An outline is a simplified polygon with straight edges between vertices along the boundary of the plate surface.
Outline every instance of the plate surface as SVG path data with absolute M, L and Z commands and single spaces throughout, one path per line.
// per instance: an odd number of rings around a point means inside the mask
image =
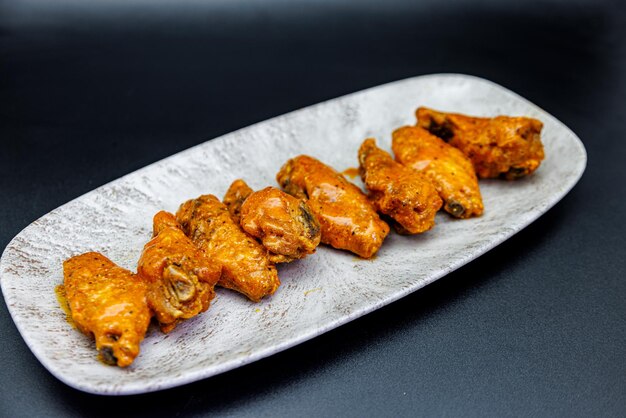
M 29 225 L 9 243 L 0 260 L 0 285 L 15 325 L 34 354 L 51 373 L 70 386 L 91 393 L 115 395 L 150 392 L 176 386 L 213 376 L 294 346 L 392 302 L 432 282 L 477 257 L 515 234 L 553 206 L 575 185 L 586 167 L 586 151 L 576 135 L 552 116 L 521 97 L 489 81 L 465 75 L 445 74 L 417 77 L 387 84 L 315 105 L 230 133 L 172 156 L 101 187 L 58 208 Z M 419 236 L 405 237 L 391 233 L 374 260 L 362 260 L 349 253 L 323 247 L 306 259 L 278 267 L 282 285 L 273 296 L 256 304 L 233 292 L 221 289 L 209 310 L 165 335 L 151 327 L 134 364 L 125 370 L 98 362 L 93 341 L 70 326 L 58 304 L 54 288 L 63 281 L 62 262 L 70 256 L 87 251 L 100 251 L 120 265 L 134 271 L 143 245 L 150 239 L 152 216 L 160 209 L 175 211 L 181 202 L 209 192 L 221 197 L 234 178 L 243 178 L 255 189 L 275 184 L 274 176 L 285 161 L 298 154 L 310 154 L 340 170 L 357 165 L 357 150 L 364 137 L 376 137 L 380 146 L 390 150 L 390 133 L 396 127 L 415 123 L 413 112 L 418 105 L 449 111 L 488 116 L 500 114 L 533 116 L 544 122 L 543 140 L 547 158 L 533 176 L 514 182 L 492 180 L 480 182 L 486 211 L 480 219 L 454 220 L 440 212 L 435 229 Z

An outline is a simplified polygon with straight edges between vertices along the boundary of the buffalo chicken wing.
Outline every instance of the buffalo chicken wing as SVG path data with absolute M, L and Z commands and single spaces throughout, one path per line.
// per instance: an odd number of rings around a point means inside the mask
M 227 207 L 235 223 L 240 224 L 240 213 L 243 203 L 253 191 L 242 179 L 236 179 L 231 185 L 227 191 L 223 199 L 223 202 Z
M 405 166 L 425 174 L 433 183 L 444 202 L 444 210 L 457 218 L 468 218 L 474 216 L 480 216 L 483 212 L 483 205 L 477 178 L 471 162 L 461 151 L 419 127 L 406 126 L 398 129 L 393 132 L 392 148 L 397 161 Z
M 277 175 L 277 181 L 286 192 L 298 198 L 306 199 L 312 212 L 320 223 L 321 231 L 321 242 L 328 244 L 336 248 L 349 250 L 364 258 L 370 258 L 377 252 L 389 231 L 389 226 L 380 218 L 367 198 L 358 187 L 348 181 L 337 171 L 312 157 L 302 155 L 288 161 L 281 169 Z
M 140 351 L 140 344 L 146 333 L 151 317 L 146 298 L 146 285 L 141 278 L 129 271 L 118 266 L 100 253 L 90 252 L 70 258 L 64 262 L 64 286 L 73 321 L 82 332 L 95 337 L 96 347 L 104 363 L 125 367 L 131 364 Z
M 220 276 L 221 270 L 220 266 L 209 259 L 185 234 L 173 215 L 162 210 L 153 217 L 153 239 L 146 244 L 138 264 L 138 274 L 146 281 L 148 288 L 147 295 L 148 303 L 160 325 L 162 331 L 168 332 L 175 328 L 178 322 L 192 317 L 207 310 L 215 294 L 214 287 Z
M 415 234 L 424 232 L 434 227 L 436 214 L 442 205 L 442 201 L 433 185 L 426 176 L 393 160 L 390 154 L 377 147 L 375 140 L 370 138 L 365 140 L 359 149 L 358 154 L 360 175 L 369 193 L 369 197 L 378 211 L 390 217 L 395 221 L 394 226 L 399 233 L 406 234 Z
M 425 107 L 419 107 L 416 112 L 418 126 L 425 128 L 451 145 L 460 149 L 472 162 L 479 178 L 493 178 L 500 177 L 510 180 L 516 179 L 532 173 L 537 169 L 544 158 L 544 151 L 540 136 L 543 125 L 539 120 L 526 117 L 517 117 L 499 116 L 492 118 L 471 117 L 459 114 L 439 112 Z
M 268 251 L 253 238 L 248 235 L 233 221 L 227 207 L 213 195 L 203 195 L 197 198 L 187 201 L 180 207 L 176 215 L 178 221 L 187 235 L 210 258 L 222 266 L 222 272 L 217 285 L 238 291 L 254 301 L 258 301 L 265 296 L 273 294 L 280 284 L 275 265 L 270 261 Z
M 299 259 L 313 253 L 320 242 L 321 236 L 319 223 L 304 200 L 296 198 L 274 187 L 268 187 L 262 190 L 250 193 L 242 202 L 239 209 L 237 208 L 239 200 L 235 198 L 241 190 L 247 188 L 252 191 L 242 180 L 235 180 L 223 200 L 234 202 L 229 208 L 234 220 L 239 219 L 240 225 L 245 232 L 259 240 L 270 252 L 270 259 L 275 262 L 289 262 L 295 259 Z

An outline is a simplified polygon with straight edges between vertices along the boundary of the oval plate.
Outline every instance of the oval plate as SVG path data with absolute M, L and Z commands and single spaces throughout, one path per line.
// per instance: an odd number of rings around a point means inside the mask
M 70 386 L 90 393 L 116 395 L 152 392 L 207 378 L 279 352 L 328 331 L 416 291 L 479 256 L 521 230 L 553 206 L 577 183 L 586 166 L 586 152 L 579 138 L 561 122 L 523 98 L 491 82 L 466 75 L 442 74 L 416 77 L 387 84 L 338 98 L 265 121 L 204 143 L 146 167 L 92 191 L 56 209 L 29 225 L 9 243 L 0 260 L 0 282 L 6 303 L 17 328 L 36 357 L 55 376 Z M 134 271 L 141 251 L 151 235 L 152 215 L 161 209 L 175 211 L 184 200 L 208 193 L 222 196 L 233 179 L 243 178 L 255 189 L 275 184 L 274 176 L 285 161 L 298 154 L 310 154 L 340 170 L 357 165 L 357 150 L 364 137 L 376 137 L 381 148 L 390 149 L 390 133 L 396 127 L 415 123 L 414 110 L 420 106 L 475 115 L 494 116 L 499 114 L 532 116 L 544 122 L 543 140 L 547 158 L 535 174 L 519 181 L 480 181 L 486 210 L 481 218 L 457 221 L 442 213 L 437 215 L 437 226 L 427 233 L 409 238 L 391 233 L 374 260 L 362 260 L 346 252 L 323 247 L 307 259 L 278 267 L 282 285 L 273 296 L 256 304 L 235 293 L 221 288 L 209 311 L 186 322 L 166 336 L 152 326 L 133 365 L 125 370 L 98 362 L 93 341 L 70 326 L 55 296 L 55 286 L 63 282 L 62 263 L 69 256 L 88 251 L 100 251 L 122 266 Z

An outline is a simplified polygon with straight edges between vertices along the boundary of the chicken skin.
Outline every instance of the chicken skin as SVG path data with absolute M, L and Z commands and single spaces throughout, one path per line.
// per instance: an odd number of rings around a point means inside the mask
M 145 245 L 137 267 L 138 273 L 145 281 L 147 285 L 147 297 L 148 303 L 160 325 L 161 331 L 166 332 L 173 330 L 180 321 L 191 318 L 198 314 L 207 310 L 215 294 L 214 287 L 220 277 L 221 271 L 220 265 L 212 262 L 185 234 L 172 214 L 161 210 L 153 218 L 153 238 Z
M 146 296 L 147 286 L 141 278 L 129 271 L 118 266 L 100 253 L 90 252 L 70 258 L 64 262 L 64 286 L 73 321 L 82 332 L 95 337 L 96 347 L 103 362 L 122 367 L 129 366 L 139 353 L 141 343 L 149 325 L 151 314 L 147 304 Z
M 320 223 L 321 229 L 321 242 L 331 245 L 335 248 L 348 250 L 364 258 L 370 258 L 377 252 L 389 231 L 389 226 L 380 218 L 367 198 L 358 187 L 348 181 L 337 171 L 312 157 L 301 155 L 288 161 L 281 169 L 277 175 L 277 181 L 286 192 L 298 198 L 306 199 L 311 210 Z
M 397 232 L 403 234 L 416 234 L 424 232 L 434 227 L 436 214 L 442 205 L 442 200 L 430 180 L 424 175 L 393 160 L 390 154 L 377 147 L 375 140 L 371 138 L 365 140 L 358 150 L 359 172 L 366 188 L 369 192 L 369 198 L 379 212 L 389 216 L 395 221 L 394 226 Z
M 270 258 L 276 262 L 286 262 L 303 258 L 308 255 L 314 253 L 321 240 L 321 233 L 320 224 L 305 201 L 294 197 L 274 187 L 267 187 L 250 195 L 243 203 L 241 209 L 240 225 L 246 233 L 260 240 L 263 245 L 271 252 Z
M 227 191 L 223 199 L 223 203 L 226 205 L 233 220 L 238 224 L 240 223 L 240 213 L 243 203 L 254 191 L 241 179 L 236 179 L 231 185 Z
M 424 173 L 434 185 L 444 202 L 444 210 L 457 218 L 466 218 L 482 215 L 484 208 L 476 174 L 470 160 L 458 149 L 452 146 L 420 127 L 406 126 L 395 130 L 392 135 L 392 149 L 398 162 L 417 171 Z
M 320 242 L 321 234 L 319 223 L 304 200 L 296 198 L 278 189 L 271 187 L 255 192 L 241 179 L 237 179 L 230 186 L 223 199 L 234 221 L 240 225 L 244 231 L 261 242 L 270 252 L 270 261 L 277 263 L 283 263 L 302 258 L 313 253 Z
M 175 216 L 185 232 L 200 249 L 215 262 L 222 266 L 222 271 L 218 285 L 240 292 L 253 301 L 258 301 L 265 296 L 273 294 L 280 284 L 275 265 L 270 261 L 268 251 L 253 238 L 247 235 L 232 219 L 227 207 L 213 195 L 203 195 L 195 199 L 190 200 L 182 204 Z
M 544 158 L 544 151 L 540 136 L 543 125 L 539 120 L 526 117 L 517 117 L 499 116 L 492 118 L 471 117 L 459 114 L 439 112 L 425 107 L 419 107 L 416 112 L 418 126 L 424 128 L 453 146 L 460 149 L 472 162 L 479 178 L 493 178 L 500 177 L 509 180 L 517 179 L 530 174 L 536 170 Z

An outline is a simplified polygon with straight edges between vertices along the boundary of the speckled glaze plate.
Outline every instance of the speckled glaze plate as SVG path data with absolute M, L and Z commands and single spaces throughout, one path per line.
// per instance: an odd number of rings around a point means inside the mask
M 116 180 L 66 204 L 32 223 L 10 242 L 0 260 L 0 281 L 4 297 L 16 326 L 33 353 L 52 374 L 70 386 L 91 393 L 114 395 L 143 393 L 160 390 L 207 378 L 279 352 L 330 330 L 414 292 L 490 250 L 532 222 L 560 200 L 579 180 L 586 166 L 586 152 L 580 140 L 564 124 L 530 102 L 492 82 L 465 75 L 443 74 L 417 77 L 383 85 L 299 110 L 240 130 L 191 148 Z M 221 197 L 233 179 L 243 177 L 254 189 L 276 184 L 274 176 L 287 158 L 307 153 L 341 170 L 357 165 L 357 150 L 364 137 L 377 137 L 379 145 L 389 151 L 391 130 L 399 126 L 415 123 L 414 111 L 418 105 L 488 117 L 502 114 L 531 116 L 544 121 L 543 140 L 547 157 L 539 170 L 530 177 L 513 182 L 491 180 L 480 182 L 486 210 L 481 218 L 457 221 L 440 212 L 435 229 L 419 236 L 407 237 L 391 233 L 374 260 L 362 260 L 349 253 L 322 246 L 309 258 L 278 267 L 282 285 L 273 296 L 256 304 L 233 292 L 221 288 L 210 309 L 165 335 L 152 326 L 142 345 L 140 355 L 131 367 L 124 369 L 104 365 L 97 360 L 93 341 L 70 326 L 55 296 L 55 286 L 63 282 L 62 263 L 69 256 L 88 251 L 100 251 L 122 266 L 134 271 L 144 243 L 151 237 L 151 217 L 160 209 L 175 211 L 181 202 L 208 192 Z

